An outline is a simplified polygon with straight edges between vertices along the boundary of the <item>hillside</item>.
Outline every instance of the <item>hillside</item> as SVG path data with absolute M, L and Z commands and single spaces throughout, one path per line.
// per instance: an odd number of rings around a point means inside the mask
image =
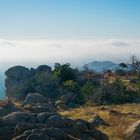
M 102 72 L 106 70 L 110 70 L 115 71 L 119 66 L 119 65 L 110 61 L 95 61 L 91 62 L 85 65 L 87 66 L 89 70 L 92 70 L 98 72 Z

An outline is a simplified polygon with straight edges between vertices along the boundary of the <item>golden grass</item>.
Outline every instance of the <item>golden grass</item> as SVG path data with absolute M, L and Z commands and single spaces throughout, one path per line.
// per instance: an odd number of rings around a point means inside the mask
M 123 134 L 124 130 L 129 127 L 132 123 L 138 120 L 139 119 L 131 116 L 124 115 L 124 117 L 122 113 L 122 116 L 110 114 L 110 110 L 114 110 L 118 112 L 125 113 L 132 113 L 138 115 L 140 115 L 140 104 L 126 104 L 122 105 L 117 105 L 99 106 L 84 106 L 79 108 L 66 111 L 64 111 L 60 112 L 61 115 L 75 119 L 80 118 L 80 119 L 89 120 L 92 116 L 95 112 L 96 113 L 103 119 L 108 123 L 111 125 L 109 126 L 101 126 L 96 129 L 98 129 L 105 133 L 109 136 L 110 140 L 122 140 L 124 139 Z

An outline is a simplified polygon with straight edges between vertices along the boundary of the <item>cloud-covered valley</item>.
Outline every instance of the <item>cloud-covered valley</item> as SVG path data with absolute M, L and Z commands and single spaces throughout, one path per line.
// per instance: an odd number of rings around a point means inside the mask
M 5 64 L 14 65 L 18 64 L 31 65 L 31 66 L 35 64 L 47 64 L 51 65 L 56 62 L 58 62 L 62 63 L 69 62 L 74 66 L 78 65 L 76 66 L 82 65 L 91 61 L 98 60 L 108 60 L 116 62 L 125 61 L 127 61 L 131 55 L 136 54 L 139 58 L 140 54 L 140 40 L 127 40 L 121 39 L 123 40 L 115 39 L 99 39 L 93 40 L 89 39 L 77 40 L 49 40 L 45 39 L 39 40 L 10 40 L 0 39 L 0 65 Z

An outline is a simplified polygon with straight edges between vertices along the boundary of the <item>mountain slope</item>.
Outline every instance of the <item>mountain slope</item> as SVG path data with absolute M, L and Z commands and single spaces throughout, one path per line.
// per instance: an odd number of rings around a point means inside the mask
M 97 72 L 103 72 L 105 70 L 112 70 L 112 71 L 116 70 L 116 69 L 118 66 L 119 65 L 110 61 L 93 61 L 93 62 L 86 64 L 86 68 L 87 66 L 89 70 L 93 70 Z

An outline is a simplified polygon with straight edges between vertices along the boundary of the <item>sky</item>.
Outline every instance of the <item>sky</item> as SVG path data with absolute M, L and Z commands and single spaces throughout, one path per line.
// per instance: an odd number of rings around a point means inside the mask
M 65 38 L 69 39 L 82 38 L 82 39 L 89 38 L 93 39 L 94 38 L 140 38 L 140 30 L 139 26 L 140 20 L 140 0 L 0 0 L 0 37 L 3 38 L 25 39 L 30 38 L 37 38 L 41 39 L 44 38 L 59 39 L 59 38 L 63 39 Z
M 91 61 L 98 60 L 110 60 L 115 62 L 126 61 L 130 55 L 137 54 L 135 55 L 140 56 L 140 29 L 139 25 L 140 21 L 140 0 L 0 0 L 0 64 L 7 65 L 27 64 L 30 65 L 45 63 L 52 65 L 54 62 L 58 61 L 63 63 L 70 62 L 74 65 L 82 65 Z

